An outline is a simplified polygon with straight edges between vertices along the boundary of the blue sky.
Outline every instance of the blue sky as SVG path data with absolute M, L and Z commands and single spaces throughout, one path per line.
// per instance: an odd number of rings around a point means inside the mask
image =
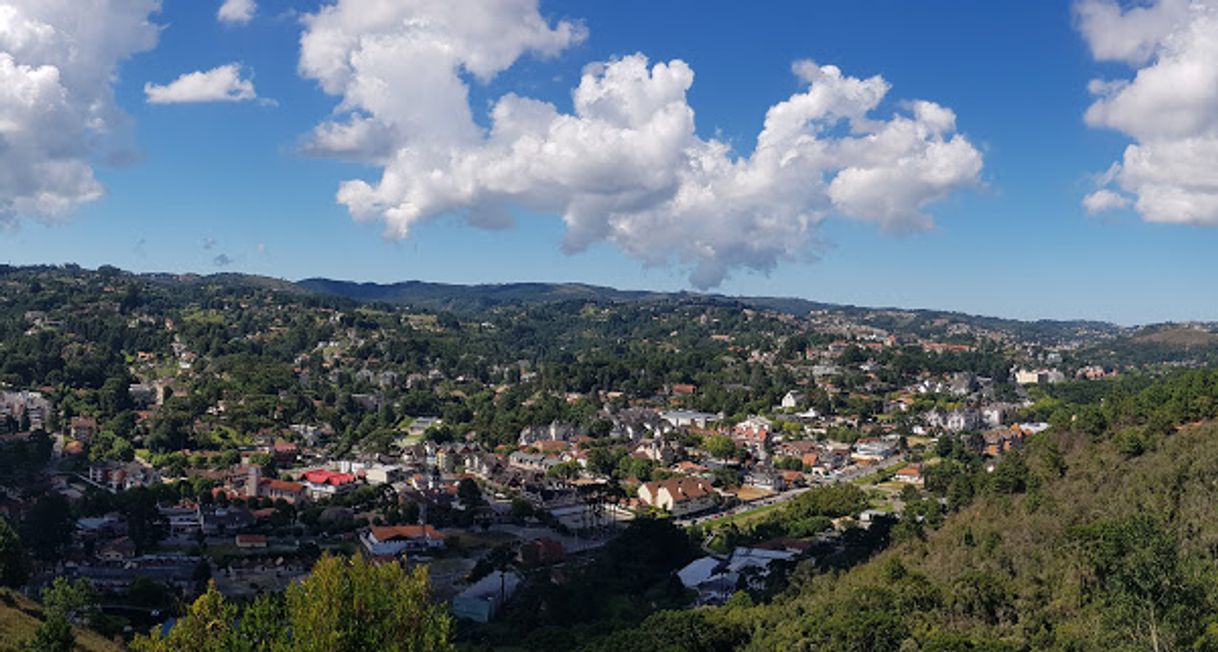
M 781 257 L 769 273 L 734 267 L 715 292 L 748 295 L 787 295 L 842 303 L 940 308 L 1023 318 L 1099 318 L 1126 323 L 1217 318 L 1218 230 L 1206 225 L 1153 223 L 1130 206 L 1091 216 L 1079 202 L 1096 188 L 1095 176 L 1121 157 L 1132 135 L 1085 124 L 1090 79 L 1133 75 L 1126 63 L 1096 60 L 1068 2 L 824 2 L 812 3 L 658 2 L 577 3 L 542 0 L 539 13 L 553 24 L 565 19 L 581 22 L 588 34 L 551 58 L 525 54 L 487 82 L 466 78 L 474 120 L 486 128 L 490 103 L 507 93 L 518 93 L 572 111 L 571 95 L 585 65 L 642 52 L 653 62 L 683 59 L 695 73 L 687 96 L 701 138 L 722 140 L 743 156 L 751 152 L 768 108 L 802 90 L 790 66 L 801 58 L 834 65 L 853 78 L 880 75 L 892 86 L 875 115 L 903 111 L 900 100 L 928 99 L 956 112 L 956 127 L 984 160 L 977 180 L 926 206 L 935 226 L 928 231 L 896 233 L 868 221 L 826 216 L 802 250 L 817 254 L 814 263 Z M 248 272 L 294 279 L 316 276 L 384 282 L 411 279 L 454 282 L 571 281 L 660 290 L 690 289 L 689 264 L 646 265 L 612 241 L 598 240 L 580 253 L 563 253 L 564 224 L 557 217 L 512 206 L 517 226 L 504 230 L 479 229 L 454 216 L 431 217 L 412 225 L 406 239 L 385 239 L 382 220 L 355 221 L 335 197 L 341 181 L 360 178 L 376 182 L 382 166 L 301 154 L 312 128 L 329 118 L 341 99 L 299 73 L 301 17 L 323 4 L 262 0 L 248 25 L 223 24 L 215 19 L 219 0 L 167 0 L 150 21 L 162 26 L 155 46 L 118 64 L 114 100 L 131 119 L 137 159 L 119 166 L 93 162 L 106 194 L 48 225 L 37 219 L 19 219 L 0 236 L 0 262 L 110 264 L 138 271 Z M 145 83 L 167 84 L 183 73 L 211 68 L 236 61 L 264 101 L 152 104 L 146 100 Z

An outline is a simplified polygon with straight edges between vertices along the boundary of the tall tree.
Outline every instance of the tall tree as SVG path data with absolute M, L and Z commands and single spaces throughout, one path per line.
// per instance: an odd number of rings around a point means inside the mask
M 6 519 L 0 516 L 0 586 L 16 588 L 24 584 L 27 578 L 27 571 L 25 555 L 20 538 Z

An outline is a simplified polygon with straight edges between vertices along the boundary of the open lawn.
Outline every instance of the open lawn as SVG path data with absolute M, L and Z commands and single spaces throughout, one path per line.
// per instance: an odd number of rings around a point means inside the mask
M 774 492 L 754 487 L 741 487 L 733 492 L 741 502 L 746 503 L 774 495 Z

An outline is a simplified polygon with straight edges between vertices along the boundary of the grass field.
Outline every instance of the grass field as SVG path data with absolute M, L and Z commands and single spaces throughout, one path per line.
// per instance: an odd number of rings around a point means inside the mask
M 18 652 L 23 642 L 32 636 L 35 630 L 41 622 L 42 615 L 40 606 L 25 598 L 6 589 L 0 589 L 0 652 Z M 76 650 L 86 652 L 121 652 L 123 648 L 91 631 L 76 629 Z

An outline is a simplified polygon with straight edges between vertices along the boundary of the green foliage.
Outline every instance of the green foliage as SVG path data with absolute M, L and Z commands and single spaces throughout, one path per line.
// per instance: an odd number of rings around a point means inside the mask
M 27 577 L 27 567 L 24 548 L 17 533 L 5 518 L 0 517 L 0 586 L 15 588 L 24 584 Z
M 67 618 L 62 613 L 50 613 L 44 621 L 35 629 L 33 637 L 21 646 L 22 652 L 71 652 L 75 645 L 75 635 Z
M 349 559 L 323 555 L 306 579 L 289 587 L 282 601 L 274 597 L 261 597 L 243 608 L 227 602 L 211 584 L 166 636 L 158 632 L 136 638 L 130 646 L 134 652 L 354 652 L 373 649 L 400 652 L 436 652 L 453 649 L 450 640 L 451 620 L 443 606 L 432 603 L 428 593 L 428 575 L 424 566 L 409 572 L 397 563 L 374 564 L 359 556 Z

